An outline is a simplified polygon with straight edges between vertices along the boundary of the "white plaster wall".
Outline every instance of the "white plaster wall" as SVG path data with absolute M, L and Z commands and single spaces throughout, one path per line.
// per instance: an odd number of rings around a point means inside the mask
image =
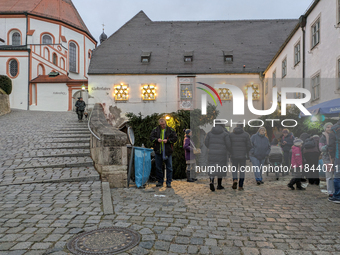
M 128 76 L 114 75 L 89 75 L 89 95 L 94 98 L 89 98 L 89 108 L 93 107 L 94 103 L 104 103 L 106 112 L 107 114 L 110 105 L 119 107 L 123 111 L 122 116 L 127 112 L 141 113 L 144 115 L 148 115 L 154 113 L 172 112 L 177 110 L 177 106 L 179 100 L 177 82 L 177 76 L 169 75 L 132 75 Z M 128 102 L 114 102 L 113 89 L 114 85 L 123 83 L 129 85 L 129 98 Z M 141 96 L 141 84 L 156 84 L 156 92 L 157 96 L 155 101 L 142 101 Z M 96 90 L 97 87 L 102 88 L 107 88 L 110 90 Z
M 68 88 L 65 84 L 59 83 L 53 83 L 49 84 L 45 83 L 39 83 L 36 85 L 37 91 L 37 105 L 32 105 L 30 106 L 30 110 L 50 111 L 67 111 L 68 109 Z
M 337 62 L 340 57 L 340 28 L 337 24 L 337 0 L 321 0 L 307 18 L 306 28 L 306 45 L 305 53 L 306 61 L 305 88 L 311 91 L 311 79 L 315 74 L 320 73 L 321 80 L 320 99 L 308 102 L 305 107 L 307 107 L 340 97 L 340 90 L 337 90 L 337 83 L 336 78 L 338 74 Z M 302 29 L 299 28 L 275 61 L 266 72 L 265 77 L 269 79 L 269 93 L 265 97 L 265 109 L 270 108 L 272 99 L 272 72 L 276 69 L 276 81 L 279 92 L 282 86 L 289 87 L 302 87 L 302 54 L 301 61 L 298 65 L 294 67 L 294 46 L 300 37 L 302 42 Z M 315 48 L 311 49 L 312 42 L 311 35 L 311 26 L 320 16 L 320 42 Z M 282 61 L 287 55 L 288 64 L 286 77 L 282 79 Z M 302 52 L 302 43 L 301 45 L 301 54 Z
M 136 114 L 140 112 L 144 115 L 150 115 L 154 113 L 170 113 L 178 110 L 180 100 L 179 95 L 178 76 L 176 75 L 94 75 L 89 75 L 89 105 L 91 109 L 95 103 L 104 103 L 105 112 L 108 113 L 110 106 L 116 106 L 122 110 L 121 117 L 127 112 L 132 112 Z M 196 75 L 196 82 L 203 82 L 213 86 L 224 83 L 238 86 L 243 91 L 246 84 L 254 83 L 259 85 L 260 93 L 262 93 L 262 84 L 258 75 Z M 232 101 L 223 101 L 222 106 L 219 103 L 217 108 L 220 112 L 219 118 L 232 119 L 236 122 L 244 119 L 249 120 L 257 117 L 248 111 L 247 101 L 244 101 L 245 109 L 245 116 L 239 116 L 233 115 Z M 114 102 L 113 86 L 121 83 L 129 85 L 129 100 L 126 102 Z M 146 102 L 141 99 L 141 84 L 145 83 L 150 84 L 156 84 L 157 88 L 157 97 L 155 101 L 150 101 Z M 195 108 L 201 108 L 200 98 L 201 90 L 196 89 L 197 100 Z M 257 109 L 262 109 L 262 94 L 259 101 L 254 101 L 254 107 Z M 208 102 L 213 103 L 213 101 L 208 95 Z M 194 87 L 199 86 L 205 88 L 205 87 L 196 83 Z
M 15 78 L 12 79 L 12 92 L 9 96 L 10 102 L 10 107 L 16 109 L 20 109 L 27 110 L 27 105 L 28 83 L 27 84 L 28 77 L 28 53 L 20 51 L 15 53 L 16 58 L 19 62 L 19 75 Z M 13 55 L 13 52 L 0 52 L 0 74 L 7 75 L 7 62 L 11 55 Z
M 321 82 L 320 99 L 311 102 L 310 105 L 314 105 L 326 101 L 340 97 L 340 90 L 337 89 L 337 84 L 335 78 L 338 78 L 338 73 L 337 62 L 340 57 L 340 28 L 337 23 L 337 0 L 321 0 L 308 17 L 306 27 L 306 45 L 308 52 L 306 55 L 306 78 L 308 78 L 306 85 L 307 88 L 311 88 L 311 78 L 316 74 L 320 72 Z M 318 45 L 312 49 L 311 48 L 312 43 L 311 40 L 311 26 L 320 16 L 320 41 Z
M 30 29 L 35 31 L 32 37 L 32 40 L 33 44 L 39 44 L 41 43 L 40 39 L 42 34 L 47 33 L 49 33 L 53 35 L 55 39 L 54 43 L 57 44 L 59 43 L 59 25 L 53 23 L 35 19 L 31 17 L 30 22 Z
M 5 45 L 8 45 L 7 37 L 8 31 L 14 28 L 20 30 L 22 38 L 22 45 L 25 45 L 26 43 L 26 18 L 0 18 L 0 38 L 3 38 L 5 41 Z
M 302 87 L 302 60 L 303 62 L 302 55 L 303 57 L 302 50 L 303 45 L 302 38 L 302 30 L 299 28 L 274 62 L 270 67 L 265 74 L 265 77 L 268 81 L 268 92 L 265 96 L 264 108 L 268 109 L 272 106 L 273 94 L 273 73 L 276 69 L 276 86 L 279 93 L 282 87 Z M 294 47 L 300 40 L 300 61 L 296 66 L 293 59 L 295 59 L 294 52 Z M 282 61 L 287 57 L 287 72 L 286 76 L 282 79 Z M 290 94 L 289 97 L 293 97 L 293 94 Z
M 88 65 L 87 63 L 88 55 L 88 51 L 89 49 L 93 50 L 95 48 L 95 44 L 90 41 L 87 37 L 80 33 L 74 31 L 65 27 L 62 28 L 63 34 L 66 38 L 67 42 L 67 44 L 62 44 L 67 48 L 68 48 L 69 42 L 72 40 L 77 42 L 79 47 L 79 62 L 77 63 L 77 67 L 78 73 L 69 72 L 69 74 L 70 78 L 75 79 L 85 79 L 87 76 Z M 68 66 L 68 61 L 67 59 L 66 65 Z

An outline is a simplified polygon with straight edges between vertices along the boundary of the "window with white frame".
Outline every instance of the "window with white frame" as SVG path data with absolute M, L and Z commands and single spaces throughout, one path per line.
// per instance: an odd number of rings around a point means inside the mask
M 45 34 L 44 36 L 43 34 L 42 40 L 42 44 L 52 44 L 52 37 L 49 35 Z
M 272 75 L 272 86 L 275 87 L 276 87 L 276 70 L 275 70 Z
M 312 25 L 311 29 L 312 39 L 312 48 L 316 46 L 319 43 L 320 39 L 320 19 L 319 19 Z
M 12 44 L 13 46 L 17 46 L 21 45 L 21 36 L 19 32 L 14 32 L 12 35 Z
M 179 108 L 182 109 L 186 109 L 188 110 L 192 109 L 193 105 L 194 85 L 194 77 L 178 77 L 178 84 L 180 97 Z
M 320 95 L 320 74 L 315 75 L 312 79 L 312 100 L 316 100 L 319 99 Z
M 285 58 L 282 62 L 282 78 L 284 78 L 287 74 L 287 58 Z
M 71 42 L 69 45 L 69 71 L 73 72 L 77 72 L 77 47 L 75 43 Z
M 300 41 L 295 45 L 294 50 L 294 65 L 297 65 L 300 61 Z

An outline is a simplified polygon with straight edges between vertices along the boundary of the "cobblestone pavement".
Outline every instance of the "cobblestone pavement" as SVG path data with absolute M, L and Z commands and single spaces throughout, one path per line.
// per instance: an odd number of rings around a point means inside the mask
M 83 231 L 92 230 L 105 225 L 105 221 L 101 220 L 103 216 L 101 199 L 102 195 L 98 172 L 94 169 L 89 149 L 89 139 L 90 135 L 85 122 L 79 124 L 76 114 L 68 112 L 41 112 L 13 110 L 9 115 L 0 116 L 0 254 L 66 254 L 65 244 L 72 236 Z
M 273 175 L 265 178 L 263 185 L 256 185 L 252 174 L 245 182 L 245 191 L 231 190 L 231 179 L 223 180 L 224 190 L 210 191 L 207 178 L 202 178 L 196 183 L 188 183 L 184 181 L 173 181 L 173 189 L 157 188 L 151 183 L 144 189 L 111 189 L 114 209 L 114 215 L 103 215 L 101 182 L 87 178 L 98 175 L 94 168 L 83 164 L 90 163 L 88 144 L 73 141 L 86 140 L 88 135 L 84 129 L 86 123 L 77 123 L 75 113 L 58 113 L 14 111 L 0 118 L 0 255 L 9 254 L 67 254 L 66 243 L 78 233 L 103 227 L 115 226 L 128 227 L 140 233 L 141 241 L 136 247 L 121 254 L 152 254 L 156 255 L 171 254 L 264 254 L 308 254 L 340 254 L 340 208 L 338 204 L 330 203 L 317 186 L 308 186 L 306 191 L 291 191 L 286 186 L 290 177 L 286 176 L 276 181 Z M 80 176 L 84 179 L 74 182 L 69 182 L 69 178 Z M 59 183 L 43 183 L 50 180 L 54 181 L 63 180 Z M 60 141 L 64 143 L 53 143 Z
M 306 191 L 291 191 L 286 186 L 290 178 L 286 176 L 277 181 L 271 176 L 265 178 L 265 184 L 258 186 L 255 182 L 252 174 L 246 182 L 244 191 L 232 190 L 232 179 L 226 179 L 223 184 L 226 190 L 209 191 L 209 181 L 203 179 L 196 183 L 188 183 L 184 181 L 173 181 L 173 189 L 161 188 L 156 188 L 154 184 L 144 190 L 136 189 L 112 189 L 113 201 L 115 214 L 112 218 L 120 224 L 138 230 L 142 237 L 142 242 L 130 253 L 137 254 L 245 254 L 253 255 L 260 254 L 266 255 L 273 254 L 340 254 L 340 205 L 328 202 L 327 195 L 321 193 L 319 186 L 308 186 Z

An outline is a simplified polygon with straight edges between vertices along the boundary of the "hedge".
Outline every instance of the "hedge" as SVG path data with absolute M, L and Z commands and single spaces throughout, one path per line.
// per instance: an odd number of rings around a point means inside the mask
M 167 115 L 171 117 L 167 122 L 167 125 L 175 129 L 179 140 L 174 144 L 173 161 L 173 179 L 181 179 L 185 177 L 186 162 L 184 156 L 183 142 L 184 138 L 184 134 L 183 130 L 190 128 L 193 133 L 193 137 L 196 145 L 199 146 L 198 133 L 200 130 L 200 126 L 203 126 L 207 124 L 212 124 L 214 119 L 218 116 L 219 112 L 216 108 L 216 106 L 209 104 L 207 110 L 207 115 L 201 115 L 201 110 L 197 109 L 191 111 L 181 110 L 167 114 L 160 114 L 156 113 L 151 115 L 144 116 L 140 113 L 136 115 L 132 113 L 127 113 L 126 115 L 129 119 L 129 125 L 133 128 L 135 139 L 135 146 L 142 146 L 143 143 L 146 148 L 153 148 L 153 144 L 149 139 L 151 132 L 158 124 L 158 119 Z
M 0 75 L 0 87 L 7 95 L 11 94 L 12 90 L 12 81 L 8 76 L 4 75 Z

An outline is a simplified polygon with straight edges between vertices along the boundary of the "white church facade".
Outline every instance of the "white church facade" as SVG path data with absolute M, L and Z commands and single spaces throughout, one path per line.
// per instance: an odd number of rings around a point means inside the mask
M 88 85 L 87 72 L 92 53 L 97 43 L 88 30 L 73 4 L 71 0 L 24 0 L 14 1 L 0 0 L 0 74 L 6 74 L 12 79 L 13 87 L 10 99 L 11 108 L 30 110 L 61 111 L 72 110 L 75 100 L 84 88 L 86 92 Z

